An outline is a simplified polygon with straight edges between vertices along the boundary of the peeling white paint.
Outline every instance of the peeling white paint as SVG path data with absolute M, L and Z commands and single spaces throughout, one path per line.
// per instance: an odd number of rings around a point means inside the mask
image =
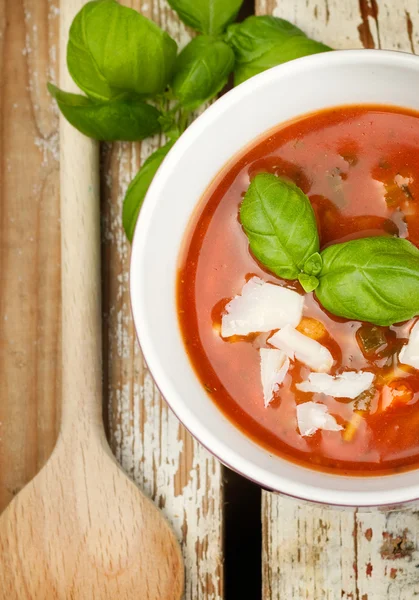
M 42 153 L 42 166 L 47 166 L 51 158 L 55 161 L 59 163 L 59 136 L 58 132 L 54 132 L 50 138 L 35 137 L 34 142 L 35 146 L 39 148 Z

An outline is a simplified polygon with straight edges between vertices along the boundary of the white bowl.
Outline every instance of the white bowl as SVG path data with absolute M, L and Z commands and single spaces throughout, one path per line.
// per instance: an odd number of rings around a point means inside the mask
M 186 354 L 177 318 L 175 293 L 179 254 L 189 221 L 205 190 L 223 166 L 253 140 L 271 128 L 297 116 L 319 109 L 347 104 L 377 103 L 419 109 L 419 57 L 397 52 L 366 50 L 351 50 L 325 53 L 296 60 L 274 68 L 256 76 L 229 92 L 204 112 L 179 139 L 166 158 L 149 189 L 140 216 L 133 241 L 130 280 L 132 307 L 136 329 L 146 362 L 160 390 L 174 412 L 187 429 L 222 462 L 265 488 L 308 500 L 329 504 L 356 506 L 393 505 L 419 498 L 419 471 L 412 471 L 388 476 L 350 477 L 322 473 L 295 464 L 270 453 L 247 437 L 222 414 L 203 389 Z

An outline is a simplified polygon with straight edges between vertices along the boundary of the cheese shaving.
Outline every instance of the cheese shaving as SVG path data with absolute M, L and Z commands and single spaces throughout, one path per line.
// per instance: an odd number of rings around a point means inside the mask
M 348 371 L 336 376 L 332 376 L 324 373 L 311 373 L 306 381 L 296 384 L 296 388 L 304 392 L 323 393 L 338 398 L 347 398 L 354 399 L 366 390 L 370 388 L 374 378 L 374 374 L 370 372 L 364 372 Z
M 291 325 L 287 325 L 270 337 L 268 342 L 272 345 L 286 353 L 292 361 L 296 359 L 310 367 L 312 369 L 319 372 L 325 372 L 329 371 L 333 364 L 333 358 L 329 350 L 318 342 L 306 336 L 295 329 Z
M 221 332 L 222 337 L 226 338 L 236 335 L 244 336 L 256 332 L 269 332 L 287 325 L 297 326 L 301 320 L 304 301 L 304 297 L 292 290 L 266 282 L 257 277 L 253 277 L 244 286 L 240 295 L 232 299 L 226 306 L 226 314 L 222 315 Z
M 343 429 L 343 427 L 337 423 L 335 418 L 328 413 L 328 407 L 324 404 L 312 402 L 307 402 L 302 404 L 297 405 L 296 409 L 297 415 L 297 422 L 300 433 L 303 436 L 312 436 L 318 429 L 329 431 L 339 431 Z
M 419 321 L 417 321 L 411 330 L 408 343 L 402 347 L 399 356 L 399 362 L 403 364 L 409 365 L 415 368 L 415 369 L 419 369 Z
M 287 373 L 290 365 L 289 359 L 285 353 L 279 350 L 262 348 L 260 349 L 261 369 L 261 376 L 265 408 L 267 408 L 274 397 L 275 392 L 279 389 L 279 385 L 282 384 Z

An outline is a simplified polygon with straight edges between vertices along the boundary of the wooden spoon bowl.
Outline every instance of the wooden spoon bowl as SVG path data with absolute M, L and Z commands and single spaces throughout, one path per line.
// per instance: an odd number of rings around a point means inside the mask
M 102 417 L 102 401 L 100 269 L 99 161 L 97 144 L 78 133 L 62 118 L 60 124 L 62 263 L 62 341 L 63 374 L 61 431 L 55 450 L 43 470 L 15 498 L 0 517 L 0 598 L 10 600 L 133 600 L 180 600 L 183 588 L 183 569 L 180 549 L 173 533 L 160 512 L 124 474 L 113 457 L 105 438 Z M 69 27 L 74 16 L 83 4 L 83 0 L 61 0 L 60 69 L 62 89 L 74 88 L 65 66 L 65 50 Z
M 33 481 L 26 486 L 7 508 L 0 519 L 0 597 L 12 600 L 104 599 L 179 600 L 183 586 L 182 560 L 178 544 L 170 528 L 157 509 L 124 474 L 107 451 L 106 443 L 74 423 L 73 428 L 66 428 L 49 462 Z

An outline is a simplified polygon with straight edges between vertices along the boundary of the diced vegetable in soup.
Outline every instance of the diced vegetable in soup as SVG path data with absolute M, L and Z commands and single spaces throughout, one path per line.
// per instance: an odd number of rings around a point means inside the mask
M 178 313 L 185 346 L 197 375 L 211 398 L 238 428 L 272 453 L 308 467 L 339 474 L 378 475 L 419 467 L 419 114 L 397 108 L 378 106 L 347 106 L 315 113 L 278 127 L 230 162 L 205 194 L 189 230 L 181 260 L 178 285 Z

